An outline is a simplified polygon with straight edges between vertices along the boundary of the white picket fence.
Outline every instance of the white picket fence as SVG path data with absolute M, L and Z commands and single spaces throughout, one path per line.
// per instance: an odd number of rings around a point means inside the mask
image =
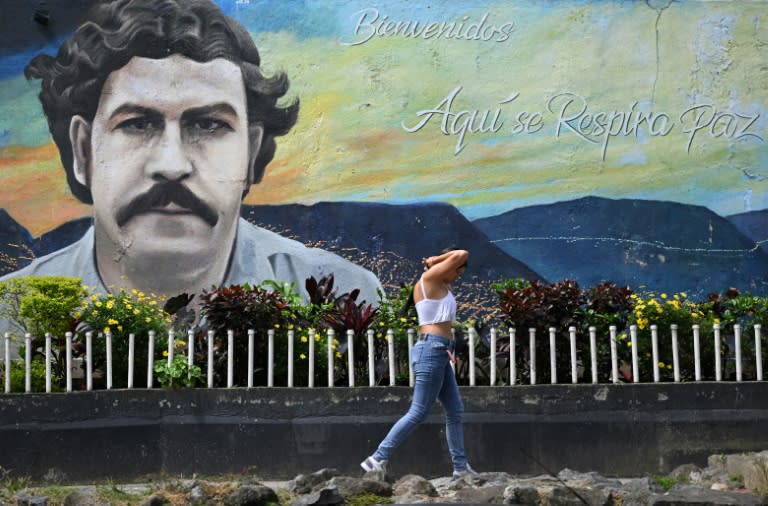
M 113 379 L 112 334 L 95 336 L 89 331 L 85 336 L 86 352 L 84 357 L 86 390 L 93 390 L 93 339 L 106 339 L 106 389 L 112 389 Z M 315 354 L 325 353 L 327 358 L 327 387 L 335 386 L 334 330 L 328 330 L 327 349 L 315 350 L 314 330 L 309 333 L 308 381 L 306 387 L 315 387 Z M 227 388 L 238 386 L 254 387 L 254 350 L 255 330 L 248 331 L 248 360 L 247 385 L 234 385 L 234 332 L 229 330 L 227 338 Z M 733 347 L 736 381 L 743 381 L 743 362 L 750 359 L 742 356 L 742 328 L 738 325 L 733 325 Z M 468 329 L 468 373 L 470 386 L 477 386 L 476 359 L 478 336 L 476 329 Z M 517 385 L 517 330 L 512 328 L 506 330 L 509 336 L 509 370 L 506 385 Z M 577 330 L 572 326 L 569 331 L 571 383 L 578 383 L 580 366 L 585 358 L 577 356 Z M 528 330 L 528 349 L 527 364 L 531 386 L 537 384 L 536 329 Z M 617 350 L 617 328 L 611 326 L 609 336 L 599 336 L 609 341 L 611 356 L 611 382 L 619 383 L 619 362 Z M 640 371 L 638 352 L 638 327 L 630 326 L 632 356 L 632 382 L 641 382 L 641 373 L 648 375 L 649 371 Z M 396 385 L 396 363 L 394 331 L 390 330 L 386 332 L 389 386 Z M 754 325 L 754 352 L 755 380 L 763 381 L 761 325 Z M 275 378 L 275 331 L 271 329 L 267 333 L 268 339 L 267 384 L 258 386 L 273 387 Z M 695 325 L 691 328 L 694 351 L 694 381 L 702 381 L 700 326 Z M 65 337 L 66 372 L 66 392 L 71 392 L 73 385 L 73 333 L 67 333 Z M 295 358 L 294 353 L 295 332 L 290 329 L 287 333 L 287 387 L 294 387 Z M 659 328 L 652 324 L 651 331 L 653 382 L 660 382 Z M 549 361 L 550 383 L 558 384 L 557 367 L 556 328 L 549 328 Z M 592 326 L 589 330 L 591 383 L 598 383 L 597 331 Z M 721 344 L 723 338 L 720 325 L 714 325 L 715 381 L 722 381 L 722 367 Z M 670 326 L 674 383 L 681 381 L 677 325 Z M 207 388 L 214 388 L 214 332 L 207 334 Z M 150 332 L 148 338 L 147 388 L 153 388 L 156 333 Z M 31 392 L 32 336 L 28 333 L 25 337 L 25 392 Z M 11 393 L 11 363 L 10 336 L 7 332 L 4 337 L 5 393 Z M 374 331 L 368 329 L 368 386 L 375 386 Z M 52 336 L 48 333 L 45 337 L 46 393 L 51 391 Z M 135 337 L 132 333 L 129 337 L 128 369 L 127 386 L 134 389 Z M 488 359 L 490 364 L 489 385 L 497 385 L 497 353 L 490 353 Z M 187 338 L 187 364 L 193 365 L 195 342 L 194 331 L 189 331 Z M 169 333 L 167 359 L 169 366 L 174 358 L 176 334 L 172 329 Z M 346 360 L 349 387 L 357 386 L 353 360 Z M 354 332 L 350 329 L 347 333 L 347 357 L 354 357 Z M 495 350 L 500 330 L 493 327 L 490 331 L 490 350 Z M 407 332 L 408 357 L 416 339 L 416 331 L 412 329 Z M 409 385 L 414 385 L 414 373 L 409 363 Z

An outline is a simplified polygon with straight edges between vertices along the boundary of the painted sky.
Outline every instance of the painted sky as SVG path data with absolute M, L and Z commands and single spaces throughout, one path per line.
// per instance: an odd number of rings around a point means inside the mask
M 471 220 L 514 208 L 593 195 L 611 198 L 656 199 L 703 205 L 724 216 L 768 207 L 768 74 L 764 50 L 768 37 L 768 2 L 731 2 L 473 1 L 451 2 L 397 1 L 264 1 L 226 0 L 221 7 L 250 30 L 261 51 L 266 72 L 285 71 L 292 81 L 291 95 L 301 98 L 300 124 L 278 143 L 278 152 L 262 183 L 250 191 L 248 204 L 355 200 L 397 203 L 440 200 L 454 204 Z M 52 37 L 46 46 L 17 48 L 0 56 L 0 202 L 18 221 L 38 233 L 89 210 L 70 199 L 37 99 L 37 83 L 27 83 L 21 75 L 23 64 L 37 51 L 55 52 L 60 38 Z M 408 28 L 408 35 L 384 33 L 387 20 Z M 447 29 L 438 36 L 422 31 L 430 22 Z

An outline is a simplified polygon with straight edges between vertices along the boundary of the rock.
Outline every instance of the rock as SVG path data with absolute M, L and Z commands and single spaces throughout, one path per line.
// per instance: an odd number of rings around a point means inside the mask
M 439 494 L 431 482 L 420 476 L 411 474 L 404 476 L 397 481 L 392 488 L 392 494 L 396 496 L 417 496 L 421 495 L 425 496 L 434 497 Z
M 271 488 L 261 485 L 245 485 L 238 488 L 227 497 L 224 502 L 225 506 L 264 506 L 270 503 L 277 503 L 278 499 L 277 494 Z
M 693 464 L 684 464 L 674 469 L 669 475 L 677 481 L 681 482 L 700 483 L 703 478 L 702 470 L 697 466 Z
M 388 483 L 383 481 L 373 480 L 365 478 L 358 478 L 339 476 L 328 481 L 327 485 L 330 487 L 336 487 L 342 497 L 346 498 L 358 496 L 366 494 L 371 494 L 388 497 L 392 495 L 392 486 Z
M 30 494 L 26 492 L 22 492 L 16 496 L 17 506 L 48 506 L 48 498 L 43 496 L 35 496 Z
M 548 504 L 551 506 L 582 506 L 586 505 L 593 506 L 603 506 L 610 503 L 609 500 L 611 496 L 610 492 L 602 489 L 582 488 L 561 486 L 553 488 L 548 498 Z
M 189 501 L 191 505 L 196 506 L 208 506 L 213 504 L 213 500 L 209 496 L 200 486 L 194 486 L 189 492 Z
M 759 497 L 753 494 L 712 490 L 692 485 L 675 487 L 666 494 L 656 496 L 649 504 L 655 506 L 731 506 L 755 506 L 768 504 L 768 497 Z
M 492 485 L 494 486 L 471 487 L 466 487 L 456 492 L 454 499 L 463 504 L 499 504 L 504 503 L 506 487 L 502 485 Z
M 296 494 L 306 494 L 311 492 L 313 488 L 341 474 L 338 470 L 331 468 L 325 468 L 309 475 L 300 474 L 292 480 L 287 483 L 287 490 Z
M 308 495 L 303 496 L 295 500 L 291 504 L 291 506 L 326 506 L 344 504 L 344 499 L 336 487 L 327 487 L 315 491 Z
M 100 501 L 95 494 L 95 490 L 83 488 L 79 488 L 67 495 L 64 501 L 64 506 L 110 506 L 108 502 Z
M 515 504 L 529 506 L 536 506 L 540 504 L 541 498 L 537 489 L 532 486 L 510 486 L 505 489 L 504 494 L 504 502 L 508 504 Z
M 730 476 L 739 476 L 743 479 L 744 487 L 756 494 L 763 495 L 768 495 L 768 451 L 764 451 L 759 453 L 753 453 L 742 455 L 726 455 L 724 461 L 725 472 Z

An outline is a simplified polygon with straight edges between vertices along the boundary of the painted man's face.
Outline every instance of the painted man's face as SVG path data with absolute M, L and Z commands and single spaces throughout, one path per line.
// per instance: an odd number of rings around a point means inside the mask
M 97 241 L 109 241 L 118 254 L 151 261 L 153 255 L 195 255 L 203 258 L 214 248 L 228 254 L 234 239 L 243 192 L 249 183 L 249 165 L 258 152 L 261 136 L 260 126 L 248 126 L 245 90 L 240 67 L 222 58 L 200 63 L 176 54 L 164 59 L 132 58 L 127 65 L 109 75 L 102 92 L 96 114 L 92 123 L 78 117 L 74 118 L 70 130 L 75 156 L 75 173 L 79 181 L 91 189 Z

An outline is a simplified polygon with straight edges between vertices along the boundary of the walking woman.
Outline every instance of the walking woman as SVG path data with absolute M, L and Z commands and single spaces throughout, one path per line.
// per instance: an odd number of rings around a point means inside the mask
M 464 434 L 462 422 L 463 406 L 453 368 L 455 345 L 452 335 L 451 327 L 456 315 L 456 302 L 450 290 L 450 284 L 459 278 L 466 270 L 469 253 L 465 250 L 455 249 L 423 260 L 424 272 L 414 288 L 413 295 L 420 328 L 419 340 L 413 347 L 410 358 L 415 375 L 415 385 L 412 402 L 409 411 L 395 423 L 374 454 L 365 459 L 360 466 L 366 471 L 386 471 L 386 465 L 392 453 L 421 422 L 425 419 L 438 398 L 445 409 L 446 425 L 446 438 L 453 466 L 453 479 L 477 474 L 468 464 L 464 448 Z

